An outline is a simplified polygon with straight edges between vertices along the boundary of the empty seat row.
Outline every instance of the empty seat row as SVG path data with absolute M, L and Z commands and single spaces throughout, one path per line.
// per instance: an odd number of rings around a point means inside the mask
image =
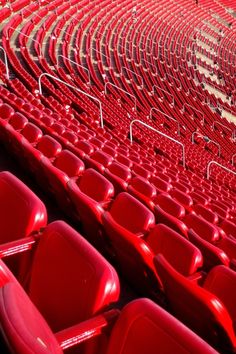
M 6 239 L 1 239 L 0 252 L 2 258 L 0 262 L 0 311 L 1 333 L 1 347 L 6 353 L 10 351 L 18 354 L 35 353 L 61 353 L 70 347 L 73 353 L 77 352 L 76 345 L 81 353 L 125 353 L 151 353 L 160 352 L 173 351 L 177 353 L 196 352 L 214 353 L 214 350 L 187 328 L 158 306 L 147 299 L 139 299 L 129 303 L 121 312 L 116 308 L 119 297 L 120 285 L 116 271 L 80 234 L 63 221 L 55 221 L 47 225 L 44 219 L 44 224 L 37 225 L 40 229 L 34 228 L 33 233 L 27 229 L 18 241 L 14 244 L 15 236 L 6 243 Z M 23 198 L 26 205 L 31 201 L 30 208 L 33 204 L 31 200 L 38 202 L 38 213 L 34 213 L 37 206 L 32 209 L 32 214 L 23 213 L 25 222 L 41 216 L 42 202 L 20 181 L 8 172 L 0 172 L 2 187 L 5 180 L 5 201 L 14 200 L 13 195 L 18 193 Z M 17 272 L 13 274 L 3 261 L 8 261 L 17 254 L 19 255 Z M 21 230 L 21 225 L 17 218 L 18 214 L 22 217 L 21 209 L 14 212 L 14 225 L 16 232 Z M 7 218 L 6 223 L 11 226 L 12 221 Z

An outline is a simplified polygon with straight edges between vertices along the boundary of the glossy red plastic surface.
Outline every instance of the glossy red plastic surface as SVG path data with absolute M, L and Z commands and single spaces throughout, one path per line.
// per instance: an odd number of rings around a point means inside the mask
M 0 197 L 1 201 L 0 206 L 0 219 L 1 231 L 0 242 L 2 243 L 12 241 L 29 235 L 34 232 L 39 230 L 47 224 L 47 212 L 44 204 L 27 186 L 16 177 L 9 172 L 0 172 Z
M 157 255 L 154 260 L 154 263 L 162 281 L 164 287 L 164 291 L 167 297 L 171 310 L 175 315 L 178 318 L 215 347 L 227 349 L 232 353 L 236 347 L 236 339 L 233 324 L 234 318 L 231 317 L 224 304 L 215 294 L 197 285 L 186 278 L 176 271 L 162 255 Z M 223 280 L 222 285 L 225 284 Z

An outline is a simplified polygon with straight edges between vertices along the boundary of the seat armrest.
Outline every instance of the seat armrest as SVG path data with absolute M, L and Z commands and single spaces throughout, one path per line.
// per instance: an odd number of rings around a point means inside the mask
M 206 276 L 206 273 L 202 271 L 200 271 L 196 273 L 187 277 L 189 280 L 201 286 L 203 283 Z
M 18 240 L 13 241 L 0 245 L 0 258 L 8 257 L 13 255 L 16 254 L 22 253 L 32 249 L 34 244 L 36 243 L 38 237 L 38 233 L 37 235 L 28 236 Z
M 117 318 L 120 312 L 118 309 L 114 309 L 97 316 L 73 326 L 61 331 L 54 334 L 59 344 L 63 350 L 67 349 L 71 347 L 79 344 L 89 339 L 99 335 L 106 329 L 110 327 Z

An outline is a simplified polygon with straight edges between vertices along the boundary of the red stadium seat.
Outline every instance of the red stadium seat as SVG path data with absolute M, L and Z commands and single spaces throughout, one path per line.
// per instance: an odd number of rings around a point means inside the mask
M 69 196 L 74 206 L 77 217 L 81 222 L 85 233 L 89 239 L 99 247 L 104 247 L 103 242 L 101 238 L 101 216 L 104 209 L 108 208 L 109 205 L 114 195 L 114 188 L 112 184 L 102 175 L 95 170 L 91 169 L 87 169 L 84 173 L 81 178 L 75 181 L 71 178 L 68 183 L 68 188 Z
M 235 223 L 234 223 L 229 220 L 223 220 L 223 221 L 220 225 L 222 229 L 226 232 L 227 235 L 231 235 L 232 236 L 236 239 L 236 227 Z
M 2 334 L 7 344 L 6 345 L 11 351 L 20 354 L 28 354 L 33 352 L 39 354 L 62 354 L 66 348 L 76 346 L 82 352 L 78 344 L 86 339 L 88 340 L 101 333 L 103 327 L 109 326 L 109 317 L 117 317 L 119 313 L 110 311 L 111 314 L 107 313 L 93 318 L 86 322 L 83 322 L 65 330 L 54 334 L 49 326 L 38 310 L 18 284 L 9 278 L 11 278 L 4 266 L 1 267 L 0 300 L 0 314 Z M 103 351 L 106 354 L 124 354 L 124 348 L 128 348 L 128 353 L 143 354 L 147 352 L 153 353 L 157 346 L 160 353 L 173 352 L 179 354 L 201 352 L 208 354 L 213 354 L 217 352 L 177 320 L 150 300 L 146 299 L 138 299 L 128 304 L 122 311 L 115 324 L 110 336 L 107 350 Z M 92 350 L 91 354 L 98 354 L 99 350 Z
M 71 215 L 73 208 L 72 203 L 69 197 L 68 191 L 67 184 L 70 178 L 76 179 L 82 175 L 85 169 L 83 161 L 71 152 L 68 150 L 62 150 L 56 157 L 53 161 L 45 157 L 42 158 L 41 163 L 42 172 L 40 178 L 42 179 L 44 176 L 45 185 L 48 191 L 52 192 L 52 193 L 58 202 L 59 206 L 65 210 L 65 212 Z
M 35 144 L 41 139 L 43 134 L 42 133 L 41 129 L 39 128 L 35 125 L 31 123 L 27 123 L 21 132 L 25 139 L 27 139 L 31 144 Z
M 126 191 L 128 186 L 128 183 L 132 177 L 130 169 L 126 166 L 116 162 L 112 162 L 106 169 L 104 175 L 111 181 L 114 186 L 116 194 L 120 193 L 118 192 Z
M 208 271 L 217 265 L 223 265 L 230 266 L 230 259 L 226 253 L 216 245 L 212 244 L 198 235 L 198 234 L 191 229 L 188 232 L 188 236 L 190 241 L 195 245 L 196 245 L 201 252 L 203 256 L 204 260 L 203 269 L 206 271 Z
M 1 206 L 0 217 L 1 233 L 0 242 L 1 244 L 19 239 L 29 235 L 39 230 L 47 224 L 47 211 L 42 201 L 22 182 L 15 176 L 8 172 L 0 172 L 0 188 Z
M 158 196 L 154 199 L 154 203 L 158 205 L 160 207 L 166 212 L 170 214 L 178 219 L 182 219 L 185 215 L 185 210 L 183 206 L 172 198 L 169 194 L 165 193 L 161 193 L 157 195 Z
M 170 228 L 163 224 L 158 224 L 152 229 L 145 239 L 147 243 L 152 250 L 154 254 L 163 254 L 168 261 L 177 271 L 186 276 L 192 277 L 198 275 L 196 273 L 200 270 L 203 264 L 203 258 L 201 253 L 197 247 L 195 246 L 185 238 Z
M 51 330 L 56 331 L 61 330 L 63 331 L 72 326 L 89 319 L 105 310 L 110 305 L 118 300 L 119 294 L 119 281 L 116 273 L 112 266 L 85 240 L 67 224 L 61 221 L 56 221 L 46 227 L 37 244 L 31 268 L 27 270 L 29 274 L 28 289 L 28 298 L 17 281 L 1 261 L 1 288 L 0 313 L 1 323 L 4 328 L 4 335 L 13 351 L 19 353 L 27 353 L 28 346 L 33 345 L 37 353 L 45 352 L 45 345 L 44 340 L 48 341 L 48 333 L 52 334 Z M 50 352 L 56 352 L 54 346 L 56 342 L 52 337 L 49 344 Z M 19 327 L 18 331 L 13 331 L 11 323 L 19 320 Z M 12 310 L 8 311 L 8 306 L 5 307 L 7 297 Z M 31 332 L 38 333 L 39 337 L 35 336 L 35 344 Z M 92 320 L 94 326 L 99 323 Z M 45 321 L 50 325 L 50 330 Z M 22 343 L 21 336 L 25 339 Z M 29 301 L 29 297 L 34 304 Z
M 129 281 L 141 291 L 148 291 L 153 294 L 160 289 L 160 284 L 158 284 L 158 277 L 154 270 L 152 261 L 153 257 L 153 252 L 145 243 L 142 239 L 155 224 L 155 218 L 151 211 L 136 199 L 127 193 L 123 192 L 116 197 L 109 211 L 105 211 L 102 216 L 102 224 L 111 246 L 112 251 L 117 259 L 125 277 L 127 277 Z
M 226 350 L 233 352 L 236 346 L 236 339 L 233 324 L 235 320 L 235 312 L 232 308 L 232 300 L 228 300 L 235 291 L 236 281 L 236 277 L 235 272 L 224 266 L 217 266 L 209 273 L 203 287 L 201 287 L 190 281 L 175 270 L 162 255 L 158 255 L 154 260 L 157 271 L 160 276 L 163 283 L 165 293 L 172 312 L 182 321 L 217 349 Z M 225 295 L 221 297 L 222 291 L 218 291 L 223 285 Z
M 160 307 L 147 299 L 138 299 L 128 304 L 122 311 L 115 324 L 111 334 L 107 354 L 122 354 L 126 353 L 133 354 L 142 354 L 146 353 L 155 354 L 157 349 L 159 354 L 170 353 L 182 354 L 189 353 L 217 353 L 209 346 L 186 327 Z
M 153 198 L 154 199 L 156 195 L 156 190 L 154 186 L 146 179 L 142 177 L 138 176 L 138 177 L 131 178 L 133 179 L 129 182 L 128 191 L 128 192 L 138 199 L 143 203 L 149 208 L 153 210 L 154 206 Z

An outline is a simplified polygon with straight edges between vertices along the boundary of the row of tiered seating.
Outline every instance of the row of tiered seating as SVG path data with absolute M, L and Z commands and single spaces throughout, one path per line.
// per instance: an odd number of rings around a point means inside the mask
M 123 353 L 125 348 L 125 352 L 133 353 L 156 352 L 157 346 L 162 352 L 171 351 L 179 353 L 187 352 L 191 353 L 201 351 L 212 353 L 216 352 L 188 329 L 166 312 L 148 299 L 139 299 L 131 302 L 120 312 L 116 306 L 119 298 L 119 280 L 115 270 L 82 236 L 63 221 L 55 221 L 47 225 L 47 214 L 45 206 L 37 196 L 25 185 L 13 175 L 8 172 L 0 172 L 0 193 L 4 212 L 1 216 L 2 235 L 0 249 L 1 258 L 14 265 L 10 260 L 14 255 L 18 255 L 15 277 L 6 264 L 0 259 L 0 305 L 1 339 L 5 338 L 5 343 L 1 342 L 2 349 L 16 353 L 60 353 L 68 348 L 80 345 L 79 352 L 102 353 Z M 10 217 L 14 213 L 14 224 Z M 17 236 L 23 237 L 15 242 Z M 87 340 L 84 346 L 80 344 Z
M 226 95 L 234 83 L 232 51 L 224 43 L 231 34 L 230 27 L 236 22 L 232 15 L 224 13 L 220 5 L 215 3 L 213 11 L 208 11 L 208 0 L 203 0 L 197 8 L 194 2 L 170 1 L 167 5 L 164 0 L 157 3 L 144 0 L 139 2 L 118 0 L 114 1 L 45 1 L 33 2 L 20 0 L 0 10 L 0 17 L 8 22 L 3 23 L 1 44 L 8 57 L 12 78 L 5 77 L 5 66 L 0 66 L 4 87 L 0 86 L 0 137 L 5 146 L 34 177 L 40 186 L 53 195 L 60 207 L 74 220 L 79 222 L 78 227 L 90 242 L 112 261 L 137 291 L 164 306 L 221 352 L 235 352 L 234 311 L 231 296 L 234 292 L 236 245 L 236 194 L 233 163 L 235 139 L 234 125 L 221 117 L 214 107 L 228 109 L 234 114 L 234 107 L 207 91 L 207 84 Z M 54 301 L 56 296 L 51 288 L 62 280 L 53 275 L 57 265 L 49 272 L 47 266 L 57 240 L 47 241 L 51 229 L 63 227 L 60 222 L 46 225 L 45 212 L 39 237 L 20 238 L 12 244 L 3 246 L 2 257 L 8 261 L 9 254 L 34 245 L 36 249 L 33 259 L 24 257 L 23 269 L 17 258 L 13 265 L 28 288 L 32 281 L 38 291 L 42 280 L 50 285 L 50 301 Z M 209 60 L 218 61 L 212 75 L 224 73 L 226 60 L 230 75 L 223 75 L 224 83 L 214 83 L 198 69 L 210 70 Z M 207 165 L 211 160 L 233 170 L 229 174 L 217 166 L 211 169 L 210 178 L 205 178 Z M 37 270 L 29 271 L 41 249 L 45 263 L 36 264 Z M 133 128 L 133 143 L 129 131 L 133 118 L 149 125 L 151 130 L 137 122 Z M 32 278 L 35 272 L 42 272 L 48 272 L 48 279 Z M 35 303 L 53 330 L 61 330 L 52 326 L 40 304 Z M 52 76 L 42 76 L 43 95 L 37 81 L 44 72 Z M 177 150 L 173 139 L 185 146 L 181 157 L 181 149 Z M 131 352 L 140 348 L 133 343 L 127 346 Z M 224 36 L 219 41 L 220 26 L 224 26 Z M 46 301 L 42 304 L 48 310 L 54 309 Z M 228 54 L 215 55 L 222 47 Z M 59 249 L 63 254 L 65 245 L 60 244 Z M 155 345 L 151 342 L 149 351 L 155 350 Z M 69 286 L 65 275 L 65 287 Z M 178 289 L 178 300 L 174 295 Z M 54 304 L 60 306 L 60 299 Z M 100 112 L 97 105 L 100 101 Z

